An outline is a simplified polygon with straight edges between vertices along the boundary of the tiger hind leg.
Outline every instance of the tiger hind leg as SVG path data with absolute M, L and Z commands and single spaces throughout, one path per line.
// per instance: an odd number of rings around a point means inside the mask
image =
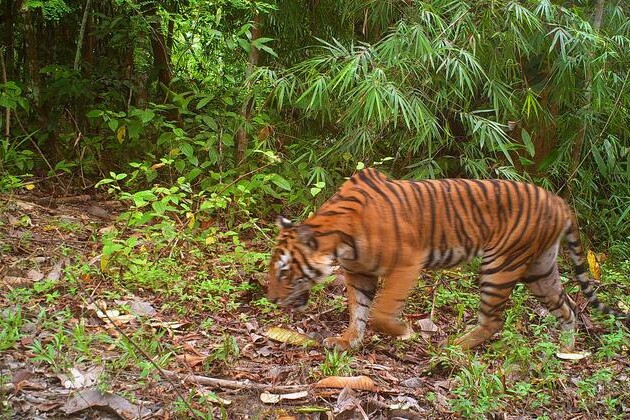
M 480 290 L 481 296 L 478 317 L 478 324 L 462 336 L 456 339 L 454 344 L 460 346 L 465 350 L 473 348 L 483 343 L 503 328 L 504 322 L 504 310 L 509 300 L 509 298 L 516 284 L 521 279 L 527 267 L 519 266 L 511 270 L 503 269 L 506 264 L 507 257 L 499 260 L 484 261 L 482 265 L 480 283 Z
M 363 338 L 370 311 L 378 284 L 378 278 L 374 276 L 369 276 L 357 273 L 346 272 L 346 286 L 348 297 L 349 321 L 348 327 L 341 336 L 326 337 L 323 343 L 326 348 L 336 348 L 342 350 L 358 347 Z
M 419 268 L 415 267 L 398 268 L 388 275 L 383 281 L 383 286 L 376 297 L 371 316 L 371 325 L 375 330 L 385 334 L 403 339 L 407 339 L 411 337 L 413 331 L 409 324 L 399 319 L 407 299 L 416 284 L 419 273 Z
M 533 295 L 540 300 L 543 305 L 558 319 L 561 324 L 562 331 L 566 333 L 566 341 L 562 345 L 563 351 L 570 351 L 574 348 L 576 324 L 576 308 L 575 304 L 570 297 L 566 294 L 560 281 L 557 263 L 558 244 L 556 244 L 540 256 L 532 265 L 523 281 L 528 287 Z

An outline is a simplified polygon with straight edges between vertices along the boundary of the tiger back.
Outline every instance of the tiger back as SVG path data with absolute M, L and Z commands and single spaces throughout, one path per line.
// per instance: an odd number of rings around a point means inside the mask
M 288 219 L 278 218 L 280 229 L 269 267 L 268 297 L 279 305 L 296 308 L 306 306 L 311 287 L 329 274 L 334 260 L 345 270 L 350 320 L 348 329 L 340 336 L 326 338 L 325 346 L 346 349 L 361 344 L 369 319 L 374 330 L 402 338 L 409 337 L 413 330 L 398 317 L 422 270 L 453 267 L 481 255 L 480 282 L 480 302 L 477 325 L 454 342 L 466 349 L 478 346 L 502 328 L 504 321 L 503 311 L 517 282 L 525 283 L 532 293 L 559 319 L 563 331 L 576 331 L 576 306 L 560 284 L 557 262 L 560 240 L 566 236 L 569 250 L 583 292 L 595 308 L 630 320 L 628 314 L 618 314 L 599 302 L 590 284 L 575 218 L 571 210 L 561 198 L 537 186 L 513 181 L 450 179 L 417 181 L 391 180 L 375 169 L 365 169 L 352 176 L 327 203 L 301 225 L 293 225 Z

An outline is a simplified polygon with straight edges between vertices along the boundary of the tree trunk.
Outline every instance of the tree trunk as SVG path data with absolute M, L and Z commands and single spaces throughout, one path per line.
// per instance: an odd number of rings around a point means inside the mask
M 243 121 L 236 134 L 236 144 L 237 146 L 235 158 L 237 166 L 243 163 L 249 140 L 247 135 L 246 128 L 251 120 L 254 103 L 254 98 L 252 95 L 248 95 L 245 99 L 241 109 L 241 114 Z M 258 62 L 259 58 L 259 51 L 256 47 L 252 46 L 249 55 L 245 76 L 246 80 L 253 73 L 254 69 Z M 251 33 L 251 40 L 254 41 L 260 37 L 260 15 L 256 12 L 253 23 L 253 27 Z
M 167 38 L 166 45 L 168 51 L 172 51 L 173 47 L 174 39 L 174 21 L 173 16 L 178 10 L 178 2 L 173 2 L 169 5 L 171 5 L 171 10 L 168 10 L 169 14 L 169 18 L 167 32 Z
M 40 68 L 39 63 L 39 59 L 37 45 L 37 36 L 35 32 L 33 14 L 28 8 L 22 8 L 22 16 L 24 23 L 24 36 L 26 51 L 27 66 L 28 68 L 30 84 L 29 85 L 33 95 L 34 102 L 40 117 L 41 117 L 40 108 L 41 79 L 39 72 Z
M 151 2 L 145 12 L 145 15 L 150 26 L 151 36 L 151 44 L 154 62 L 154 67 L 157 72 L 159 86 L 164 92 L 162 99 L 164 103 L 168 102 L 170 98 L 170 93 L 172 81 L 172 70 L 171 66 L 170 55 L 162 29 L 160 18 L 157 14 L 157 7 L 155 3 Z M 174 109 L 169 112 L 168 119 L 175 121 L 180 121 L 180 116 L 177 109 Z
M 5 108 L 4 135 L 7 139 L 10 135 L 10 122 L 11 114 L 10 109 L 8 106 Z M 0 54 L 0 68 L 2 75 L 2 82 L 6 84 L 7 82 L 7 71 L 3 54 Z M 1 162 L 0 165 L 1 167 Z
M 172 75 L 169 52 L 167 48 L 164 36 L 162 32 L 161 24 L 159 16 L 157 16 L 155 7 L 151 7 L 151 9 L 147 11 L 147 15 L 151 31 L 151 44 L 154 62 L 154 67 L 157 72 L 159 83 L 167 90 L 164 99 L 168 99 L 168 90 L 170 87 L 172 80 Z
M 579 131 L 577 139 L 571 154 L 571 163 L 569 175 L 567 182 L 568 187 L 565 191 L 565 196 L 570 192 L 570 181 L 574 178 L 581 163 L 582 151 L 590 122 L 588 118 L 585 118 Z M 597 0 L 593 22 L 593 29 L 595 33 L 598 33 L 602 25 L 605 0 Z M 592 102 L 592 82 L 593 76 L 590 67 L 587 67 L 585 77 L 586 88 L 585 97 L 585 108 L 591 108 Z
M 543 161 L 557 146 L 557 126 L 556 122 L 559 114 L 558 106 L 557 102 L 549 99 L 549 91 L 545 88 L 541 93 L 541 98 L 540 102 L 542 109 L 548 109 L 550 116 L 549 121 L 542 117 L 536 125 L 533 132 L 531 132 L 535 153 L 533 159 L 535 163 L 535 173 L 540 175 L 538 168 Z
M 82 19 L 79 35 L 77 42 L 76 52 L 75 57 L 73 69 L 76 71 L 79 71 L 79 63 L 80 63 L 82 47 L 85 34 L 85 31 L 90 10 L 92 0 L 86 0 L 85 7 Z
M 6 1 L 4 5 L 4 9 L 2 16 L 3 37 L 2 41 L 5 48 L 3 52 L 5 69 L 7 80 L 12 80 L 14 72 L 14 44 L 13 40 L 14 20 L 14 1 Z

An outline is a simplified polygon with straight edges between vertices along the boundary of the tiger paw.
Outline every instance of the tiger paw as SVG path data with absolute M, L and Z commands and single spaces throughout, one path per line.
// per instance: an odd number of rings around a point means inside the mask
M 388 318 L 384 318 L 380 319 L 375 319 L 371 322 L 374 329 L 380 332 L 397 338 L 403 340 L 410 339 L 413 333 L 413 330 L 410 325 L 406 322 L 401 321 L 396 319 Z
M 411 339 L 414 333 L 414 332 L 410 325 L 408 323 L 406 331 L 405 330 L 403 334 L 397 336 L 396 338 L 405 341 Z
M 346 339 L 341 336 L 331 336 L 333 337 L 328 337 L 323 340 L 323 346 L 330 349 L 345 350 L 351 349 L 350 342 Z

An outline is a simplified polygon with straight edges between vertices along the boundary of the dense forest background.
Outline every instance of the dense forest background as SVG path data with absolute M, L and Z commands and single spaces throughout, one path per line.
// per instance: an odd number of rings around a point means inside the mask
M 368 331 L 364 346 L 349 353 L 325 350 L 317 344 L 347 327 L 348 318 L 343 273 L 336 272 L 315 288 L 304 313 L 283 311 L 266 299 L 265 281 L 278 213 L 299 220 L 318 208 L 357 167 L 377 166 L 394 178 L 503 178 L 533 182 L 563 196 L 577 212 L 594 288 L 601 300 L 619 312 L 630 312 L 630 9 L 628 0 L 0 0 L 0 418 L 101 418 L 103 408 L 124 418 L 449 418 L 514 417 L 629 418 L 630 336 L 619 322 L 590 312 L 563 257 L 559 269 L 568 294 L 578 306 L 579 329 L 575 353 L 562 353 L 558 323 L 522 284 L 515 287 L 502 333 L 473 353 L 448 345 L 478 320 L 477 265 L 422 274 L 403 314 L 417 332 L 405 343 Z
M 536 1 L 443 0 L 429 1 L 256 1 L 8 0 L 2 2 L 1 159 L 2 191 L 34 177 L 47 177 L 58 187 L 81 183 L 86 187 L 114 172 L 129 174 L 122 189 L 133 190 L 185 182 L 195 192 L 216 193 L 241 204 L 241 209 L 264 217 L 285 207 L 313 209 L 313 194 L 322 201 L 359 163 L 381 163 L 393 177 L 493 177 L 529 180 L 564 195 L 577 210 L 584 229 L 595 242 L 619 247 L 630 235 L 630 133 L 629 114 L 630 20 L 625 2 L 612 0 Z

